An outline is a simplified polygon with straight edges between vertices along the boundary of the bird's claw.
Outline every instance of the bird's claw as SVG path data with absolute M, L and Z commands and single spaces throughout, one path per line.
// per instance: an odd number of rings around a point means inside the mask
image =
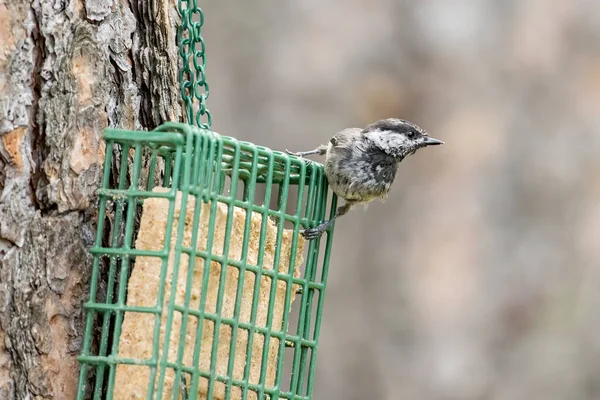
M 300 152 L 292 152 L 286 149 L 285 148 L 285 153 L 289 155 L 292 155 L 300 158 L 308 165 L 309 165 L 315 161 L 312 160 L 307 158 L 306 159 L 304 154 Z
M 324 230 L 318 228 L 310 228 L 305 230 L 301 232 L 301 234 L 304 238 L 308 240 L 312 240 L 317 238 L 321 236 L 324 232 Z
M 285 153 L 289 156 L 295 156 L 300 158 L 305 159 L 303 154 L 299 152 L 296 152 L 290 151 L 287 149 L 285 149 Z

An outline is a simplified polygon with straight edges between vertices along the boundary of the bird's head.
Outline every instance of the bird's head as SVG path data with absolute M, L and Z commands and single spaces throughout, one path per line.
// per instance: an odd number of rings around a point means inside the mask
M 428 133 L 418 126 L 408 121 L 394 118 L 389 118 L 378 121 L 367 126 L 363 131 L 363 135 L 375 146 L 382 151 L 400 161 L 407 156 L 414 153 L 419 149 L 428 146 L 445 144 L 444 142 L 429 136 Z

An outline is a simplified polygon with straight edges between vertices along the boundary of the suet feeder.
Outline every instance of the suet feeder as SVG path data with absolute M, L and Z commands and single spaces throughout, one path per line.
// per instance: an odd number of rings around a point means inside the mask
M 182 68 L 179 79 L 188 123 L 167 123 L 150 132 L 106 129 L 103 136 L 106 143 L 106 156 L 99 198 L 97 235 L 91 252 L 94 258 L 89 301 L 85 304 L 86 322 L 78 395 L 78 399 L 282 399 L 311 400 L 322 309 L 333 231 L 308 243 L 299 233 L 302 228 L 312 227 L 332 216 L 337 202 L 333 194 L 328 201 L 328 188 L 322 165 L 212 132 L 210 112 L 205 108 L 208 91 L 205 76 L 205 55 L 201 29 L 205 17 L 196 2 L 178 1 L 182 22 L 178 31 Z

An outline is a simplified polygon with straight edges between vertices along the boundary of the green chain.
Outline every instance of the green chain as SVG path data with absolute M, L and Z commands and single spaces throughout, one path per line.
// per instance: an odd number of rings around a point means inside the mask
M 179 75 L 179 79 L 182 99 L 184 103 L 188 123 L 192 124 L 195 122 L 198 127 L 206 129 L 210 129 L 212 124 L 212 116 L 206 105 L 206 102 L 209 96 L 209 88 L 206 78 L 205 42 L 202 36 L 202 27 L 204 23 L 204 14 L 201 8 L 198 7 L 198 0 L 178 0 L 178 8 L 181 18 L 181 23 L 178 28 L 178 38 L 179 50 L 183 64 Z M 194 112 L 193 108 L 194 98 L 199 101 L 199 106 L 194 119 Z M 199 22 L 194 22 L 194 18 L 197 14 L 199 18 Z M 202 122 L 203 116 L 206 116 L 206 122 Z M 193 62 L 194 71 L 190 67 Z M 189 59 L 193 57 L 192 63 Z

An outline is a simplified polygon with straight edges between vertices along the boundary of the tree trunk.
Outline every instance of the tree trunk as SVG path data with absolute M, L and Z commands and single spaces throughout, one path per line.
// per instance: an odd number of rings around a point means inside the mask
M 177 80 L 176 9 L 173 2 L 155 0 L 0 0 L 0 399 L 73 399 L 76 393 L 79 366 L 76 360 L 83 340 L 83 303 L 88 298 L 91 258 L 87 250 L 95 238 L 96 192 L 106 151 L 101 136 L 103 128 L 109 126 L 140 130 L 151 129 L 167 120 L 179 120 L 181 115 Z

